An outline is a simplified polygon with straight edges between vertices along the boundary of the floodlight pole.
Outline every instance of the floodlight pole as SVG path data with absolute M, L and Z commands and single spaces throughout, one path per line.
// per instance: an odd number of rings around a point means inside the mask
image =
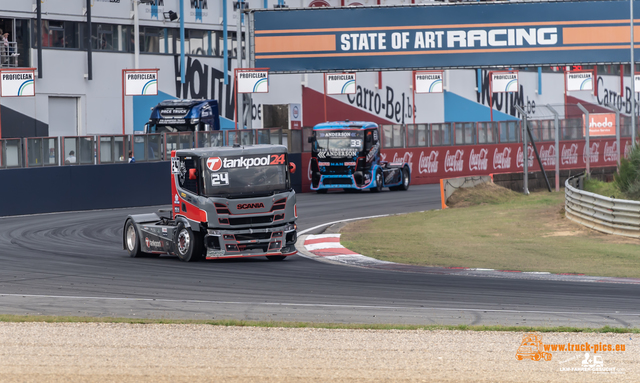
M 636 112 L 635 108 L 636 104 L 635 81 L 635 69 L 634 50 L 635 46 L 634 25 L 634 19 L 633 0 L 630 0 L 630 62 L 631 84 L 632 106 L 631 120 L 632 128 L 632 145 L 635 145 L 636 127 Z
M 525 195 L 529 195 L 528 184 L 528 157 L 527 122 L 527 115 L 523 109 L 519 105 L 515 105 L 515 107 L 522 116 L 522 129 L 523 153 L 523 192 Z
M 138 13 L 139 0 L 133 0 L 134 16 L 134 69 L 139 69 L 139 57 L 140 53 L 139 44 L 139 11 Z
M 554 115 L 555 135 L 555 146 L 556 150 L 555 157 L 555 189 L 557 193 L 560 189 L 560 162 L 559 139 L 559 115 L 557 111 L 550 105 L 546 103 L 546 108 L 551 111 Z
M 236 42 L 237 46 L 236 50 L 237 62 L 237 68 L 240 69 L 242 68 L 242 37 L 241 39 L 242 31 L 242 3 L 240 0 L 238 3 L 237 27 L 236 32 Z M 240 99 L 236 102 L 237 118 L 237 122 L 240 126 L 240 129 L 244 129 L 244 94 L 240 93 L 237 98 Z M 237 124 L 235 129 L 238 129 Z M 237 77 L 233 80 L 236 81 Z
M 620 112 L 617 108 L 613 107 L 607 102 L 604 107 L 606 107 L 613 111 L 616 115 L 615 125 L 616 127 L 616 136 L 617 156 L 617 167 L 619 171 L 619 169 L 621 156 L 620 127 Z
M 585 136 L 585 152 L 586 158 L 585 162 L 586 166 L 586 172 L 588 176 L 590 173 L 590 147 L 589 124 L 589 113 L 587 109 L 580 103 L 576 104 L 581 110 L 584 114 Z

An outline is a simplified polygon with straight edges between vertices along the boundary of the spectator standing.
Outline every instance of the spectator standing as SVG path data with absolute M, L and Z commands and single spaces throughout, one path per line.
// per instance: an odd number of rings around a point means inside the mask
M 129 158 L 128 162 L 131 163 L 135 163 L 135 156 L 134 158 L 133 153 L 130 149 L 129 152 Z
M 72 149 L 69 153 L 70 154 L 66 157 L 65 164 L 75 164 L 76 162 L 76 158 L 75 153 Z

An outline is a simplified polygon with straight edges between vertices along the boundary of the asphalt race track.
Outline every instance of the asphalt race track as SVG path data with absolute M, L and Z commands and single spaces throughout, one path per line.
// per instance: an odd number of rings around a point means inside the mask
M 158 207 L 0 218 L 0 314 L 27 314 L 159 318 L 272 320 L 367 323 L 554 325 L 600 327 L 605 325 L 640 327 L 640 285 L 626 284 L 583 283 L 457 276 L 384 271 L 329 264 L 294 256 L 283 262 L 269 262 L 265 258 L 182 263 L 175 257 L 133 259 L 122 249 L 121 238 L 126 215 L 155 211 Z M 437 185 L 412 186 L 408 192 L 303 194 L 298 196 L 299 229 L 303 230 L 328 222 L 357 217 L 434 209 L 440 207 L 440 191 Z

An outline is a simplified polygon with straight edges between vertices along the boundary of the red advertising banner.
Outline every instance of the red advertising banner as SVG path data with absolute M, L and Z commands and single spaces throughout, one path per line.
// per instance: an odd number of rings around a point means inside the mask
M 615 113 L 589 113 L 589 136 L 616 136 L 616 117 Z M 584 122 L 585 120 L 585 115 L 583 115 L 583 135 L 587 136 Z
M 496 144 L 417 148 L 383 149 L 380 154 L 383 160 L 391 162 L 407 162 L 411 170 L 411 183 L 415 185 L 422 184 L 434 184 L 439 183 L 440 179 L 467 176 L 485 175 L 499 173 L 515 173 L 522 172 L 524 163 L 523 147 L 521 143 L 513 144 Z M 592 167 L 616 166 L 617 161 L 617 147 L 615 139 L 597 139 L 591 141 L 590 162 Z M 569 169 L 584 168 L 586 164 L 586 153 L 584 140 L 578 141 L 560 141 L 560 169 Z M 546 171 L 555 171 L 556 153 L 555 143 L 551 142 L 544 142 L 536 145 Z M 311 175 L 310 159 L 311 153 L 302 153 L 302 162 L 304 171 L 302 183 L 303 191 L 310 191 Z M 533 148 L 529 146 L 527 155 L 529 171 L 534 172 L 540 170 Z M 623 155 L 627 154 L 630 149 L 630 139 L 622 139 L 620 144 L 625 147 Z

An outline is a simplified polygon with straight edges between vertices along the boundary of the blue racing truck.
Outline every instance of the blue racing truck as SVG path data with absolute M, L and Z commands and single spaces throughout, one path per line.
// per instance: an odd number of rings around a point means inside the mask
M 389 163 L 380 159 L 380 134 L 378 124 L 371 122 L 347 121 L 321 123 L 313 127 L 313 135 L 309 137 L 308 142 L 312 144 L 311 171 L 311 189 L 324 194 L 330 189 L 341 188 L 347 191 L 369 189 L 373 192 L 380 192 L 384 186 L 392 190 L 408 190 L 410 183 L 411 175 L 410 168 L 406 162 L 400 163 Z
M 145 126 L 144 133 L 186 132 L 203 131 L 215 131 L 220 130 L 219 107 L 217 100 L 187 100 L 178 99 L 162 101 L 153 109 L 148 122 Z

